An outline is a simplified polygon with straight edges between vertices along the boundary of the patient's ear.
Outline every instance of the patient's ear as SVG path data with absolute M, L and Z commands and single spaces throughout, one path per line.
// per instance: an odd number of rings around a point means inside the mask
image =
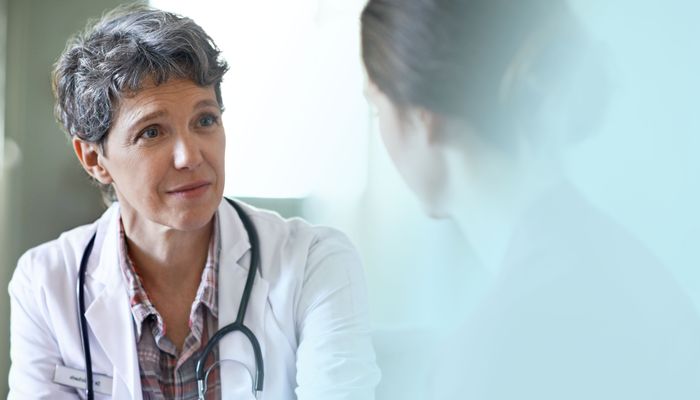
M 72 144 L 76 155 L 82 166 L 88 174 L 101 183 L 106 185 L 112 183 L 112 178 L 108 171 L 104 165 L 104 154 L 99 144 L 85 141 L 75 136 L 72 140 Z
M 419 124 L 421 133 L 422 132 L 426 135 L 425 140 L 429 145 L 444 144 L 446 135 L 445 128 L 446 126 L 444 117 L 441 115 L 421 107 L 413 110 L 414 116 L 414 123 Z

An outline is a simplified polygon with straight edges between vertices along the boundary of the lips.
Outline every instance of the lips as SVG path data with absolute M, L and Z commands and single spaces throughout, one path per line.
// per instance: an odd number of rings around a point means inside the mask
M 197 195 L 202 193 L 211 186 L 211 182 L 207 181 L 196 181 L 177 186 L 165 192 L 172 195 L 185 196 Z

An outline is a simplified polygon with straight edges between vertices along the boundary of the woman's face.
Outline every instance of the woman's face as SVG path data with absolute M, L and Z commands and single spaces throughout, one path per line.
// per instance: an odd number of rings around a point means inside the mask
M 172 79 L 158 86 L 148 82 L 136 93 L 121 99 L 115 110 L 115 117 L 107 139 L 101 162 L 108 178 L 108 183 L 112 183 L 120 203 L 122 216 L 135 222 L 148 221 L 178 230 L 195 230 L 203 227 L 210 221 L 222 198 L 224 185 L 224 168 L 225 136 L 220 109 L 213 86 L 201 87 L 188 80 Z
M 375 84 L 367 80 L 365 91 L 367 99 L 375 107 L 379 125 L 379 129 L 383 142 L 392 161 L 408 186 L 417 196 L 430 216 L 437 217 L 445 217 L 444 202 L 445 180 L 446 174 L 441 143 L 435 138 L 435 116 L 423 110 L 413 109 L 407 109 L 401 112 L 391 99 L 378 89 Z

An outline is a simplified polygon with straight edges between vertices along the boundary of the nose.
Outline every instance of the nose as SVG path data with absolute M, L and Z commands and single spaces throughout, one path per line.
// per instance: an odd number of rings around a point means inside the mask
M 178 136 L 174 146 L 174 164 L 175 168 L 179 169 L 194 170 L 202 163 L 203 159 L 201 149 L 195 132 L 183 131 L 183 133 Z

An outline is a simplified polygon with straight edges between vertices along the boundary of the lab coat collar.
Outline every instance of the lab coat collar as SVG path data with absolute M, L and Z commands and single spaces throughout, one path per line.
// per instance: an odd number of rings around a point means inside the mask
M 85 314 L 90 330 L 94 336 L 95 340 L 90 342 L 99 344 L 112 364 L 114 369 L 115 378 L 121 379 L 127 387 L 129 398 L 134 399 L 141 399 L 141 390 L 135 341 L 135 331 L 124 278 L 119 266 L 119 207 L 116 202 L 105 213 L 98 223 L 95 249 L 102 249 L 91 257 L 87 273 L 88 277 L 87 284 L 96 283 L 94 299 L 89 305 Z M 120 398 L 117 393 L 111 393 L 116 398 Z M 93 358 L 96 351 L 93 346 L 92 350 Z
M 219 309 L 219 329 L 235 321 L 240 304 L 250 264 L 250 240 L 245 228 L 234 208 L 224 199 L 219 208 L 221 240 L 222 246 L 219 267 L 219 289 L 218 293 Z M 240 384 L 240 379 L 251 379 L 255 374 L 256 367 L 255 360 L 250 343 L 246 337 L 240 333 L 233 333 L 222 338 L 219 347 L 219 360 L 235 360 L 239 363 L 225 362 L 221 364 L 221 375 L 228 377 L 222 381 L 222 393 L 235 394 L 234 398 L 247 398 L 251 395 L 252 379 L 249 386 Z M 262 265 L 266 260 L 261 250 L 261 266 L 258 270 L 245 317 L 244 324 L 251 329 L 260 342 L 262 353 L 265 360 L 265 315 L 269 288 L 269 284 L 261 274 Z M 254 209 L 239 202 L 252 221 L 262 242 L 262 236 L 258 221 L 253 218 Z M 247 368 L 247 374 L 241 375 L 241 364 Z
M 87 276 L 106 286 L 124 283 L 121 271 L 119 267 L 119 221 L 120 215 L 119 204 L 114 202 L 98 221 L 96 239 L 94 249 L 101 249 L 99 257 L 90 257 L 88 265 Z M 237 263 L 251 247 L 248 235 L 242 222 L 235 211 L 224 198 L 218 208 L 222 248 L 220 256 L 220 264 L 230 265 L 226 263 L 222 263 L 223 259 Z M 250 214 L 253 210 L 249 206 L 243 205 L 244 209 Z M 247 273 L 248 265 L 238 265 Z
M 86 318 L 95 340 L 90 342 L 99 344 L 114 367 L 114 374 L 124 382 L 128 390 L 128 399 L 142 399 L 135 333 L 125 282 L 119 266 L 119 206 L 116 202 L 104 214 L 97 224 L 97 233 L 94 249 L 100 249 L 98 258 L 96 250 L 88 262 L 87 285 L 96 284 L 94 299 L 86 311 Z M 221 249 L 219 261 L 219 288 L 218 292 L 219 312 L 219 329 L 235 320 L 249 269 L 251 244 L 245 228 L 234 208 L 223 198 L 218 209 L 219 214 Z M 244 322 L 253 332 L 260 342 L 262 353 L 265 360 L 264 324 L 269 285 L 258 270 Z M 221 340 L 219 347 L 219 360 L 235 360 L 246 367 L 250 376 L 254 376 L 256 365 L 249 341 L 241 334 L 229 334 Z M 234 363 L 224 363 L 221 367 L 222 376 L 237 377 L 241 369 Z M 243 388 L 237 380 L 222 380 L 222 393 L 233 393 Z M 242 205 L 250 217 L 255 211 L 252 207 Z M 259 237 L 264 237 L 254 220 Z M 267 260 L 262 255 L 261 265 Z M 113 393 L 114 398 L 121 398 L 117 393 Z
M 221 239 L 222 246 L 220 256 L 220 264 L 230 265 L 222 262 L 223 259 L 237 263 L 251 247 L 249 237 L 243 224 L 234 208 L 230 205 L 226 199 L 222 199 L 218 209 Z M 243 267 L 247 273 L 248 266 Z M 243 208 L 247 211 L 247 207 Z

